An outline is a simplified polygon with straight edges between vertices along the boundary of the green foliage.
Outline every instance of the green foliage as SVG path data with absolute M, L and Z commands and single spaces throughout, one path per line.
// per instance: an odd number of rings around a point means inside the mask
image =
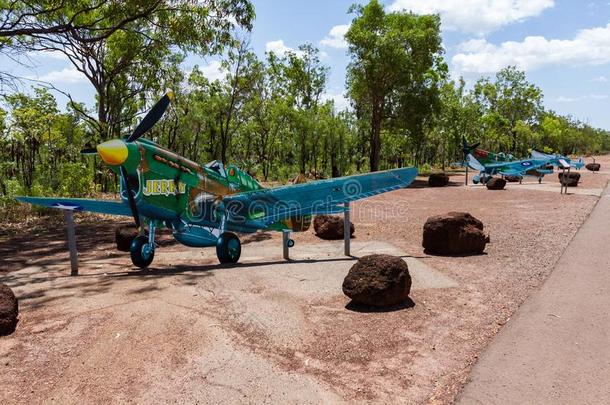
M 495 81 L 491 82 L 488 78 L 480 79 L 476 84 L 474 90 L 475 99 L 480 106 L 483 114 L 482 121 L 485 138 L 492 141 L 497 149 L 510 151 L 514 154 L 522 154 L 526 152 L 532 140 L 528 138 L 528 128 L 532 128 L 537 125 L 543 110 L 542 105 L 543 94 L 540 89 L 527 81 L 525 73 L 510 66 L 496 73 Z
M 419 160 L 424 141 L 425 132 L 432 123 L 433 114 L 439 110 L 438 83 L 446 76 L 447 68 L 443 60 L 440 31 L 440 18 L 436 15 L 418 15 L 402 12 L 386 13 L 378 0 L 372 0 L 365 6 L 355 5 L 349 10 L 357 14 L 345 37 L 349 45 L 349 51 L 351 58 L 347 73 L 347 84 L 349 93 L 361 118 L 370 122 L 370 162 L 371 170 L 378 170 L 380 164 L 381 138 L 382 127 L 391 126 L 395 132 L 400 132 L 409 136 L 416 160 Z
M 202 163 L 215 159 L 235 163 L 262 180 L 285 181 L 300 172 L 317 177 L 342 176 L 364 171 L 415 165 L 425 172 L 462 160 L 462 137 L 492 151 L 527 155 L 531 149 L 568 154 L 592 154 L 610 150 L 610 133 L 544 109 L 542 92 L 514 67 L 507 67 L 491 78 L 481 78 L 470 91 L 463 80 L 449 80 L 441 46 L 439 16 L 404 13 L 387 13 L 377 0 L 350 8 L 356 15 L 346 36 L 351 58 L 347 73 L 346 92 L 353 107 L 340 112 L 325 96 L 329 69 L 321 60 L 319 50 L 310 44 L 301 45 L 296 51 L 259 57 L 252 50 L 245 36 L 239 39 L 234 26 L 250 29 L 253 12 L 250 2 L 243 0 L 199 1 L 154 2 L 138 0 L 99 3 L 99 7 L 88 11 L 91 1 L 63 1 L 64 9 L 51 11 L 58 1 L 4 3 L 18 15 L 39 6 L 46 11 L 26 21 L 30 28 L 43 27 L 50 30 L 45 35 L 13 37 L 0 27 L 0 53 L 10 49 L 55 49 L 69 54 L 95 87 L 97 96 L 95 112 L 72 100 L 62 113 L 50 91 L 38 87 L 28 94 L 17 91 L 5 96 L 0 111 L 0 205 L 5 219 L 19 216 L 13 197 L 20 194 L 39 195 L 80 196 L 117 190 L 117 179 L 97 158 L 80 156 L 79 150 L 110 138 L 126 136 L 167 87 L 173 89 L 176 96 L 168 114 L 145 136 L 192 160 Z M 182 63 L 187 52 L 215 53 L 221 60 L 219 79 L 209 80 L 197 65 L 187 74 Z M 72 17 L 81 27 L 64 32 L 56 31 L 58 21 Z M 146 14 L 130 21 L 139 12 Z

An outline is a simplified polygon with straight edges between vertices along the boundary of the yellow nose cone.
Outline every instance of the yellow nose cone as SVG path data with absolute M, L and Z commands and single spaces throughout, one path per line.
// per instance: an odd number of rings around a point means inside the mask
M 105 142 L 97 146 L 97 150 L 99 154 L 104 162 L 110 165 L 121 165 L 127 160 L 128 156 L 128 149 L 126 143 L 123 141 L 118 139 Z

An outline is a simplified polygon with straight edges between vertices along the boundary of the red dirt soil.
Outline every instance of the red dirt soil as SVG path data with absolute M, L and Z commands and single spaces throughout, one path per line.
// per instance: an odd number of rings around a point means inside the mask
M 128 255 L 113 249 L 115 222 L 93 216 L 82 217 L 77 228 L 82 277 L 73 280 L 57 279 L 58 288 L 70 282 L 69 289 L 48 293 L 36 288 L 36 274 L 67 274 L 68 264 L 62 223 L 41 219 L 20 232 L 0 236 L 0 279 L 23 293 L 20 298 L 21 320 L 14 335 L 0 339 L 2 403 L 102 401 L 136 402 L 163 401 L 193 402 L 210 400 L 269 402 L 285 401 L 316 402 L 356 401 L 426 403 L 451 403 L 467 379 L 468 373 L 478 355 L 517 308 L 541 284 L 598 199 L 594 196 L 520 189 L 517 185 L 502 191 L 489 191 L 484 187 L 463 187 L 463 176 L 452 176 L 449 188 L 416 187 L 389 193 L 353 204 L 352 221 L 356 225 L 355 241 L 384 241 L 394 245 L 457 282 L 459 287 L 413 290 L 410 295 L 416 306 L 390 312 L 355 312 L 344 308 L 349 301 L 343 294 L 316 295 L 304 285 L 303 295 L 287 292 L 256 273 L 242 277 L 241 268 L 206 271 L 215 261 L 211 255 L 197 256 L 197 251 L 172 243 L 170 235 L 162 235 L 160 251 L 167 256 L 148 272 L 132 272 Z M 484 255 L 465 257 L 426 256 L 421 245 L 422 227 L 429 216 L 464 210 L 482 221 L 491 238 Z M 583 169 L 580 188 L 604 188 L 610 178 L 610 156 L 596 158 L 603 170 L 595 175 Z M 259 233 L 245 237 L 243 243 L 280 244 L 280 233 Z M 293 235 L 297 246 L 322 242 L 310 231 Z M 205 363 L 221 359 L 224 368 L 195 373 Z M 557 175 L 547 177 L 544 182 L 558 185 Z M 22 276 L 22 268 L 37 269 L 34 273 Z M 205 305 L 192 309 L 193 300 L 201 300 Z M 121 276 L 104 278 L 100 271 Z M 206 398 L 211 390 L 218 395 Z

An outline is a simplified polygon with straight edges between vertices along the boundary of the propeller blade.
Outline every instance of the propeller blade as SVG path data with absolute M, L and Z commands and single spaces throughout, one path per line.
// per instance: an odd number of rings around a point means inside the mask
M 470 146 L 470 149 L 473 150 L 477 149 L 480 145 L 481 144 L 480 142 L 475 144 L 474 144 Z
M 121 165 L 120 167 L 121 176 L 125 184 L 128 197 L 129 205 L 132 212 L 133 218 L 134 216 L 134 221 L 137 227 L 140 228 L 140 220 L 138 211 L 134 196 L 132 192 L 131 187 L 128 180 L 128 175 L 126 169 Z
M 155 104 L 142 120 L 131 135 L 125 140 L 128 142 L 132 142 L 136 140 L 153 127 L 162 117 L 168 107 L 170 103 L 173 98 L 173 92 L 169 89 L 164 96 Z
M 81 150 L 80 153 L 83 154 L 89 155 L 90 154 L 96 154 L 98 153 L 96 148 L 85 148 Z

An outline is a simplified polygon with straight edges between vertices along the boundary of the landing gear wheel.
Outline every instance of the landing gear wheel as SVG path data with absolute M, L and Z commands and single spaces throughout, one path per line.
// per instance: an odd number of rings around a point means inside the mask
M 154 256 L 154 248 L 149 245 L 147 236 L 140 235 L 133 240 L 131 244 L 130 251 L 131 260 L 134 265 L 140 268 L 146 268 L 152 263 Z
M 222 263 L 237 263 L 240 257 L 241 251 L 241 244 L 239 238 L 234 233 L 226 232 L 221 234 L 217 241 L 216 248 L 218 260 Z
M 296 242 L 292 239 L 288 239 L 287 243 L 287 247 L 291 248 L 294 247 L 295 243 Z

